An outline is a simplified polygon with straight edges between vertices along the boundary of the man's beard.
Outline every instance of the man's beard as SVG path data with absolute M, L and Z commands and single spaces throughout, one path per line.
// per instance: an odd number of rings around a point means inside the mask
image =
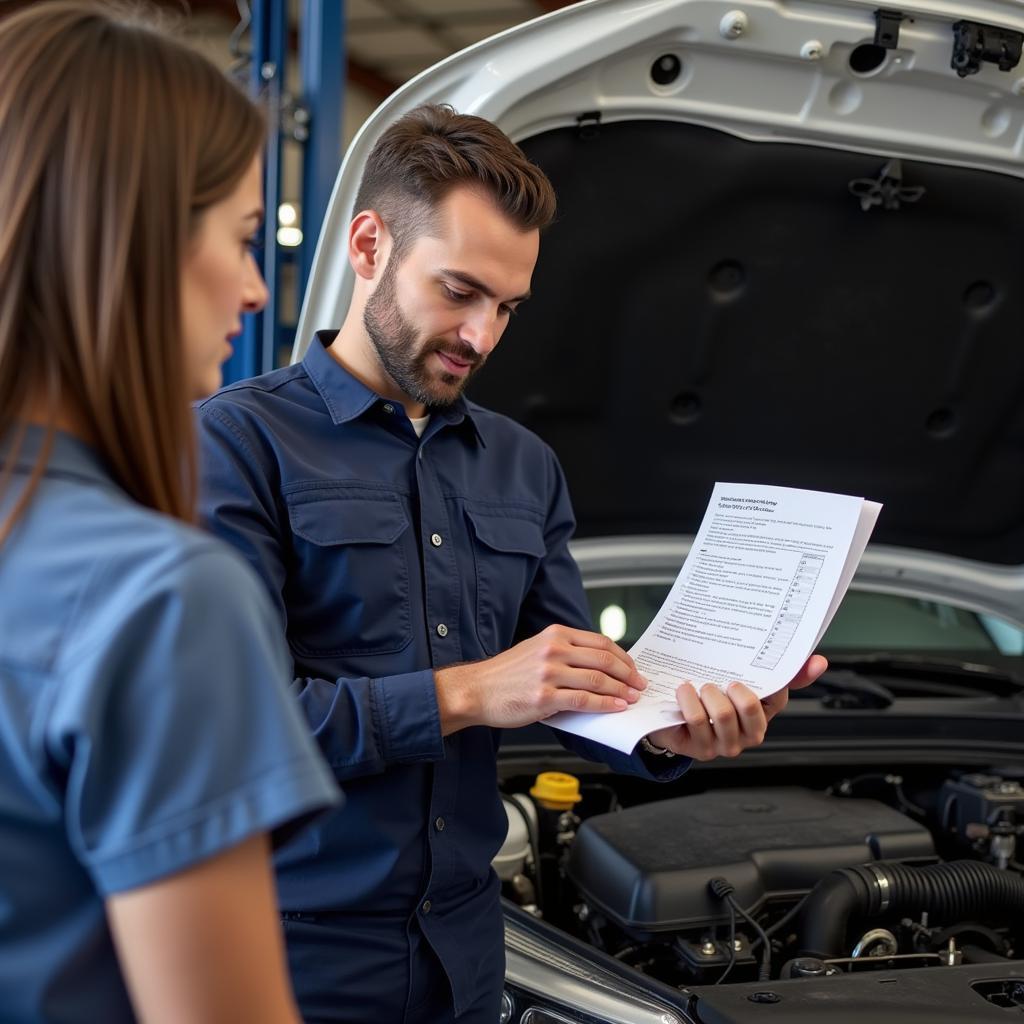
M 363 323 L 382 367 L 402 392 L 417 402 L 429 408 L 448 406 L 458 399 L 472 376 L 485 361 L 470 346 L 433 339 L 423 342 L 417 350 L 417 331 L 403 316 L 397 302 L 393 257 L 387 265 L 379 285 L 367 302 L 364 312 Z M 444 371 L 432 375 L 427 368 L 428 359 L 435 351 L 441 351 L 462 362 L 470 364 L 470 371 L 462 377 Z

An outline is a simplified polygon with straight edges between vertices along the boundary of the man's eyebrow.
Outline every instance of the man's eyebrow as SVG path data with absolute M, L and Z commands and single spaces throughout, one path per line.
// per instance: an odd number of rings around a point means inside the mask
M 452 278 L 490 298 L 496 297 L 494 291 L 482 282 L 464 272 L 450 269 L 442 268 L 441 273 L 446 276 Z M 523 294 L 512 298 L 506 301 L 516 303 L 529 299 L 532 292 L 528 291 Z
M 264 211 L 262 207 L 259 207 L 246 214 L 243 220 L 253 220 L 259 223 L 263 221 L 264 215 Z

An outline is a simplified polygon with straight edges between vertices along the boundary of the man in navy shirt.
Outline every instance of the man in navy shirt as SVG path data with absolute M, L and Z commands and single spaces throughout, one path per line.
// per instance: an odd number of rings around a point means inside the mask
M 554 216 L 554 194 L 542 173 L 491 123 L 434 106 L 415 109 L 388 129 L 370 155 L 345 244 L 356 279 L 352 303 L 340 332 L 320 332 L 302 363 L 229 387 L 201 405 L 198 416 L 203 455 L 203 513 L 208 526 L 239 549 L 263 576 L 295 659 L 295 691 L 328 762 L 345 786 L 348 803 L 278 855 L 278 883 L 296 995 L 306 1021 L 491 1023 L 497 1021 L 505 958 L 498 883 L 489 865 L 508 827 L 495 782 L 498 729 L 532 724 L 563 708 L 612 713 L 635 701 L 644 684 L 627 653 L 592 630 L 581 581 L 567 546 L 575 525 L 563 475 L 552 450 L 526 429 L 463 398 L 465 384 L 493 350 L 516 307 L 529 296 L 541 231 Z M 680 686 L 678 699 L 688 725 L 658 731 L 630 756 L 560 733 L 567 746 L 618 771 L 667 780 L 682 774 L 691 759 L 733 754 L 761 742 L 767 722 L 786 703 L 785 691 L 764 703 L 738 682 L 728 688 Z M 807 685 L 825 666 L 814 657 L 791 685 Z

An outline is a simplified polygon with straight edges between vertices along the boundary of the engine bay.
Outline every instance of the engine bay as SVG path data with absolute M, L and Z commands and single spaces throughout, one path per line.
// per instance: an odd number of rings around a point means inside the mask
M 1024 1008 L 1024 964 L 1016 963 L 1024 939 L 1024 868 L 1016 856 L 1024 821 L 1024 772 L 994 767 L 983 770 L 839 774 L 821 789 L 795 784 L 796 776 L 777 775 L 773 785 L 752 785 L 750 774 L 682 796 L 675 789 L 662 798 L 622 777 L 556 774 L 506 777 L 503 797 L 509 820 L 509 836 L 494 863 L 507 900 L 662 986 L 692 995 L 695 1019 L 726 1022 L 764 1019 L 764 1008 L 785 997 L 796 1019 L 815 1019 L 823 1000 L 871 983 L 858 1013 L 886 998 L 907 999 L 920 1010 L 924 990 L 940 1009 L 928 1020 L 986 1020 L 989 1013 Z M 921 975 L 923 983 L 893 985 L 909 972 Z M 794 992 L 808 1005 L 801 1016 Z

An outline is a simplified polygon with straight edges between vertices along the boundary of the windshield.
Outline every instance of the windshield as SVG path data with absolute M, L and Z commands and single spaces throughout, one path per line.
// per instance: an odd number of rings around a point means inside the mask
M 874 654 L 898 653 L 1024 656 L 1024 631 L 1004 620 L 933 600 L 851 589 L 845 597 L 820 645 L 821 652 L 860 652 Z M 593 621 L 599 629 L 626 649 L 631 647 L 654 617 L 668 593 L 671 582 L 661 583 L 600 584 L 589 587 L 587 592 Z

